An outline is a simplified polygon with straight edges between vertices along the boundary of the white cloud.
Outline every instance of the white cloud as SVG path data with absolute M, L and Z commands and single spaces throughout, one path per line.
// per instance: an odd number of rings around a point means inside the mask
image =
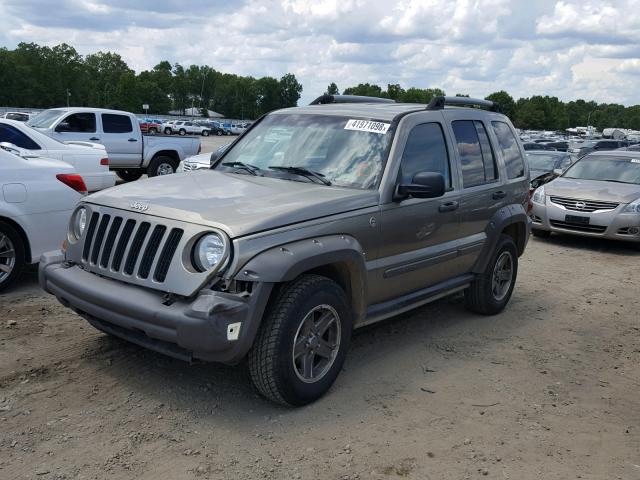
M 173 0 L 110 0 L 3 0 L 0 4 L 0 46 L 13 47 L 22 41 L 52 45 L 67 41 L 84 54 L 106 49 L 118 52 L 135 70 L 149 69 L 162 60 L 184 64 L 207 64 L 221 71 L 246 75 L 279 77 L 288 72 L 294 73 L 304 86 L 302 104 L 320 94 L 332 80 L 342 89 L 361 82 L 442 88 L 450 94 L 461 93 L 482 96 L 503 88 L 515 96 L 554 95 L 566 100 L 581 98 L 630 104 L 640 102 L 640 93 L 633 84 L 640 72 L 640 14 L 636 7 L 637 0 L 622 1 L 488 0 L 401 0 L 394 2 L 375 0 L 218 0 L 196 3 Z

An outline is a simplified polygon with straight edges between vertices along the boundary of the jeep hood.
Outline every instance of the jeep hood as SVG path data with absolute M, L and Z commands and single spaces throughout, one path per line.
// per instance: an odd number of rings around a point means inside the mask
M 575 179 L 559 177 L 545 185 L 545 194 L 576 199 L 615 202 L 624 204 L 632 202 L 640 197 L 640 185 L 634 184 L 628 184 L 613 182 Z
M 222 229 L 232 238 L 349 211 L 377 205 L 379 196 L 377 190 L 360 190 L 326 186 L 313 183 L 292 181 L 269 177 L 262 177 L 207 170 L 201 170 L 188 173 L 181 173 L 137 181 L 101 191 L 86 197 L 86 202 L 135 212 L 132 204 L 148 205 L 145 214 L 214 227 Z

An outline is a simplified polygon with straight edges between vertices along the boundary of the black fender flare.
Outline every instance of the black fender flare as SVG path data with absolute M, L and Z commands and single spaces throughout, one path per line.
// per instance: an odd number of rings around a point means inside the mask
M 481 252 L 472 270 L 473 273 L 481 273 L 485 271 L 497 244 L 500 236 L 505 230 L 515 232 L 516 237 L 515 241 L 518 248 L 518 256 L 522 255 L 528 241 L 531 227 L 531 221 L 527 214 L 523 205 L 519 204 L 512 204 L 500 208 L 494 215 L 489 222 L 485 230 L 486 240 Z
M 326 267 L 340 267 L 337 271 L 344 280 L 343 285 L 351 302 L 356 322 L 366 313 L 367 283 L 365 256 L 363 249 L 359 242 L 351 236 L 338 234 L 305 239 L 277 246 L 261 252 L 244 265 L 235 276 L 235 280 L 252 282 L 279 283 L 292 281 L 303 273 Z

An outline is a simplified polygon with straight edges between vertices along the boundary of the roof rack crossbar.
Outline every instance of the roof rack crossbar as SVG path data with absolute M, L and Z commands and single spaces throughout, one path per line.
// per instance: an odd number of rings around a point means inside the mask
M 458 106 L 480 107 L 491 111 L 501 113 L 501 109 L 499 104 L 493 101 L 464 97 L 438 96 L 432 98 L 426 109 L 429 110 L 439 110 L 444 109 L 445 105 Z
M 324 94 L 312 101 L 310 105 L 330 104 L 337 103 L 395 103 L 394 100 L 386 98 L 365 96 L 351 95 L 338 95 Z

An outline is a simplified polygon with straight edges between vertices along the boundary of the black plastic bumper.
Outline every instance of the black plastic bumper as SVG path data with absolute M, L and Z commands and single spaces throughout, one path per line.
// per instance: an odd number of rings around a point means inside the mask
M 228 363 L 238 363 L 246 354 L 254 339 L 271 290 L 272 284 L 255 283 L 251 294 L 239 295 L 203 289 L 194 299 L 177 299 L 170 304 L 163 293 L 105 278 L 85 271 L 77 266 L 64 263 L 58 255 L 44 255 L 40 265 L 40 281 L 43 288 L 57 297 L 62 304 L 71 308 L 97 328 L 145 347 L 187 361 L 198 360 Z M 228 339 L 228 325 L 238 324 L 240 329 L 237 339 Z

